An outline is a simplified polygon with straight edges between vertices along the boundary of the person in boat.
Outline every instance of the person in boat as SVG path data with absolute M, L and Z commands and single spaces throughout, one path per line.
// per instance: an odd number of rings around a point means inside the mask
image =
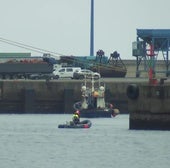
M 109 104 L 109 108 L 112 109 L 113 109 L 113 104 Z
M 114 117 L 120 113 L 119 109 L 114 108 L 113 104 L 109 104 L 109 107 L 112 113 L 112 117 Z
M 76 125 L 80 123 L 80 114 L 79 110 L 76 110 L 74 114 L 73 113 L 72 122 L 75 126 Z

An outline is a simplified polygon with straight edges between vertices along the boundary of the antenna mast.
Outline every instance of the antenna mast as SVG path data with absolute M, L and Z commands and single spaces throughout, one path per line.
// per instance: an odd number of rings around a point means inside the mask
M 94 0 L 91 0 L 91 22 L 90 37 L 90 56 L 94 56 Z

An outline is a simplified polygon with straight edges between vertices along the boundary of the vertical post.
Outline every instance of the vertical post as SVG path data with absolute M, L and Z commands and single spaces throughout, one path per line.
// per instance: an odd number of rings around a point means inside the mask
M 155 84 L 153 85 L 157 84 L 157 79 L 155 79 L 155 59 L 154 44 L 154 39 L 152 44 L 150 44 L 150 48 L 148 56 L 150 57 L 149 70 L 149 83 L 151 84 Z
M 154 45 L 152 44 L 150 44 L 149 55 L 150 59 L 149 72 L 149 80 L 151 81 L 153 78 L 154 64 L 154 57 L 153 59 L 154 55 Z
M 170 43 L 168 38 L 167 45 L 166 58 L 166 77 L 170 76 L 169 75 L 169 49 Z
M 66 88 L 68 89 L 64 89 L 64 113 L 73 113 L 73 107 L 72 109 L 74 102 L 74 96 L 73 98 L 74 94 L 74 90 L 72 89 Z
M 27 113 L 35 113 L 36 107 L 35 101 L 36 99 L 35 90 L 33 89 L 25 89 L 24 92 L 24 112 Z
M 91 22 L 90 37 L 90 56 L 94 56 L 94 0 L 91 0 Z

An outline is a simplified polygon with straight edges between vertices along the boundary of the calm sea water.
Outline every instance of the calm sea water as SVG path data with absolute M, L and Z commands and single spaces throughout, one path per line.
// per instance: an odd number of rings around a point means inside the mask
M 58 124 L 62 124 L 71 119 L 71 115 L 0 115 L 0 167 L 3 168 L 88 168 L 112 168 L 169 168 L 170 164 L 170 131 L 141 131 L 129 130 L 129 115 L 120 115 L 115 118 L 99 119 L 91 119 L 93 126 L 89 129 L 58 129 Z

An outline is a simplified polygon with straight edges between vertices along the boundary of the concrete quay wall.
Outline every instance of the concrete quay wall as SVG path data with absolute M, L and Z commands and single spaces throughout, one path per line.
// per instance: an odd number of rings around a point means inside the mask
M 128 106 L 128 110 L 130 114 L 129 123 L 129 128 L 132 129 L 154 130 L 170 130 L 170 83 L 166 82 L 165 84 L 161 85 L 162 84 L 152 85 L 148 84 L 136 85 L 137 86 L 133 85 L 127 86 L 130 88 L 129 93 Z M 133 95 L 138 92 L 137 97 L 133 96 Z M 134 88 L 138 88 L 139 89 L 134 89 Z
M 63 80 L 52 80 L 48 82 L 44 80 L 36 80 L 38 81 L 30 80 L 4 80 L 0 81 L 0 113 L 72 113 L 74 109 L 73 108 L 74 103 L 81 100 L 81 91 L 82 81 L 78 80 L 65 79 Z M 127 106 L 128 99 L 126 95 L 126 91 L 127 85 L 133 81 L 139 83 L 141 80 L 134 78 L 113 78 L 111 79 L 102 79 L 100 81 L 105 83 L 106 90 L 105 94 L 106 102 L 109 102 L 115 105 L 116 108 L 119 108 L 121 113 L 128 113 Z

